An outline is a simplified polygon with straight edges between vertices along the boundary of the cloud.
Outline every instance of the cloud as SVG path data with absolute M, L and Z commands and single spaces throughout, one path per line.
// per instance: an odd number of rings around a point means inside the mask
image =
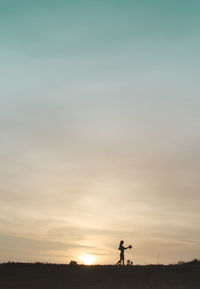
M 69 249 L 81 248 L 85 249 L 89 249 L 93 248 L 92 246 L 82 245 L 76 245 L 74 242 L 73 244 L 69 243 L 51 241 L 43 240 L 38 240 L 36 239 L 19 237 L 7 235 L 2 235 L 1 233 L 1 249 L 6 249 L 13 248 L 14 251 L 18 252 L 19 256 L 23 251 L 35 252 L 36 253 L 39 251 L 66 251 Z

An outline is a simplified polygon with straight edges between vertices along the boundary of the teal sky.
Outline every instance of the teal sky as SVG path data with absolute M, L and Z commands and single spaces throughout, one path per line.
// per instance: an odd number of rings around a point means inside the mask
M 200 1 L 185 1 L 171 0 L 141 1 L 104 1 L 0 0 L 0 72 L 1 76 L 0 95 L 0 130 L 1 134 L 0 149 L 0 260 L 66 262 L 72 259 L 79 260 L 83 254 L 93 254 L 96 263 L 115 263 L 118 258 L 117 246 L 121 239 L 136 246 L 126 256 L 140 264 L 158 262 L 158 255 L 161 263 L 170 263 L 199 257 L 200 245 L 199 213 L 200 125 L 200 90 L 199 86 L 200 64 Z

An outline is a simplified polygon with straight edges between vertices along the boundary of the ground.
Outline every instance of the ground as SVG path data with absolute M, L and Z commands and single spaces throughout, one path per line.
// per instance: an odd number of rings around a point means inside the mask
M 41 264 L 10 263 L 6 264 L 0 264 L 0 289 L 200 289 L 200 264 L 188 264 L 164 266 L 160 265 L 138 266 L 76 266 L 48 264 Z

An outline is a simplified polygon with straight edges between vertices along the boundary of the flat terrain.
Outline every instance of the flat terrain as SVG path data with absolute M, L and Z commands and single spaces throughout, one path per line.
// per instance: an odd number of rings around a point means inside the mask
M 198 264 L 172 265 L 168 266 L 155 265 L 145 266 L 82 266 L 57 265 L 51 264 L 39 264 L 12 263 L 8 264 L 0 264 L 0 289 L 82 289 L 127 289 L 131 288 L 136 289 L 200 289 L 200 265 Z

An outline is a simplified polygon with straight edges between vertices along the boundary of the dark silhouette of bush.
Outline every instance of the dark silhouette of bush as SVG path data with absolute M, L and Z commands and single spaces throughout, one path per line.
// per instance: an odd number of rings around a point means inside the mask
M 200 265 L 200 259 L 195 258 L 195 259 L 192 260 L 188 262 L 184 261 L 180 261 L 176 264 L 178 265 L 182 265 L 180 266 L 187 265 L 185 266 L 190 265 Z
M 77 266 L 78 265 L 76 261 L 72 260 L 71 260 L 69 264 L 71 266 Z

